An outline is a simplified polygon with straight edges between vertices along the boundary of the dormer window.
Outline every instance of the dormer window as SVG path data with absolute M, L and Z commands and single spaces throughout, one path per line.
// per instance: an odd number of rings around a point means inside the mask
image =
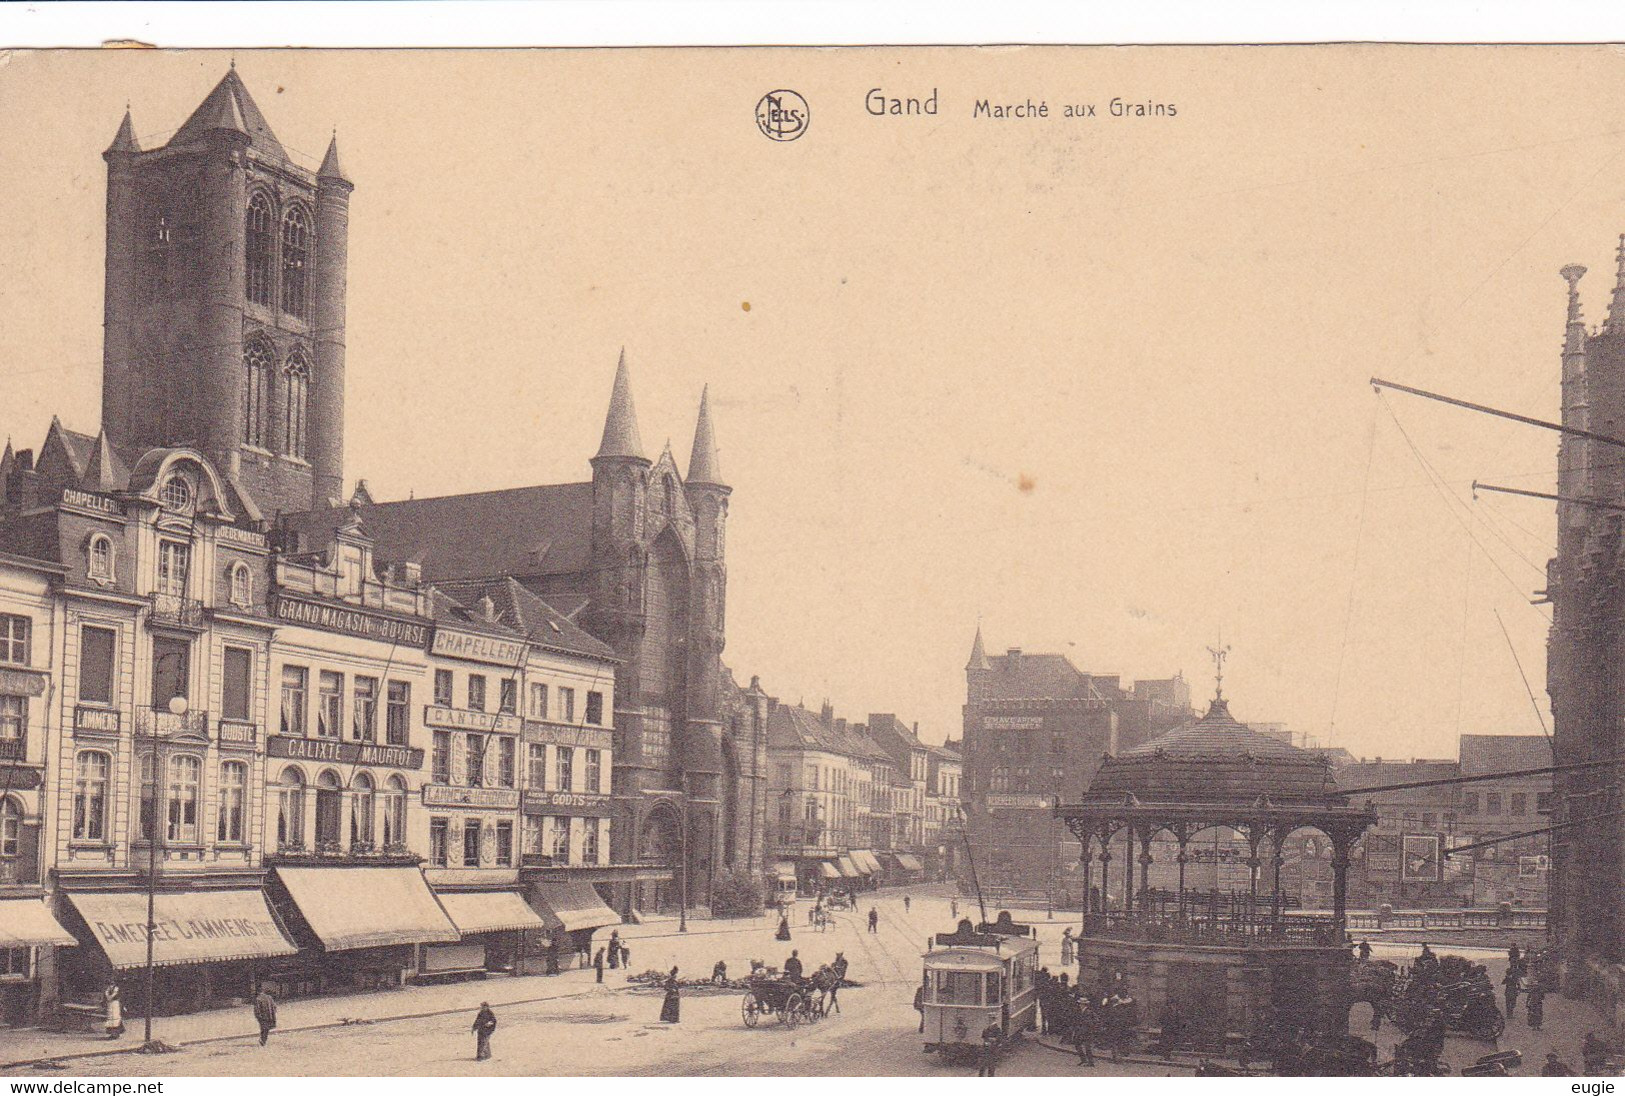
M 111 538 L 104 534 L 96 534 L 90 538 L 87 552 L 89 577 L 94 581 L 101 583 L 109 583 L 115 580 L 115 553 Z
M 160 495 L 160 500 L 165 509 L 184 510 L 191 508 L 193 498 L 193 492 L 191 486 L 185 477 L 177 474 L 168 478 L 163 485 Z

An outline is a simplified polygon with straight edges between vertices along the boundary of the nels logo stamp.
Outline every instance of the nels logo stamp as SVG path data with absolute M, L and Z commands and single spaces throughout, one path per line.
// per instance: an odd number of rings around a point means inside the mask
M 796 91 L 780 89 L 768 92 L 758 102 L 755 109 L 755 118 L 758 129 L 766 136 L 775 141 L 786 142 L 796 140 L 805 133 L 810 122 L 810 111 L 804 98 Z

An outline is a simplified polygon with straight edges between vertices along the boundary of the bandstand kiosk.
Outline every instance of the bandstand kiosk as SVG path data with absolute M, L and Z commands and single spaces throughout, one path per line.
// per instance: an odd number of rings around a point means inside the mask
M 1105 759 L 1080 802 L 1055 808 L 1083 847 L 1084 894 L 1092 895 L 1078 940 L 1079 983 L 1106 991 L 1125 980 L 1142 1026 L 1162 1027 L 1171 1021 L 1203 1041 L 1250 1036 L 1272 1025 L 1286 1024 L 1310 1031 L 1346 1031 L 1350 1001 L 1345 923 L 1346 882 L 1351 846 L 1376 819 L 1373 809 L 1350 806 L 1323 757 L 1249 728 L 1233 718 L 1223 697 L 1221 684 L 1205 715 L 1138 747 Z M 1280 883 L 1287 838 L 1306 826 L 1321 831 L 1329 839 L 1334 877 L 1333 909 L 1315 912 L 1287 911 Z M 1185 867 L 1197 836 L 1215 828 L 1231 831 L 1247 848 L 1248 891 L 1187 891 Z M 1153 845 L 1163 833 L 1162 847 L 1177 847 L 1178 889 L 1153 891 L 1149 884 Z

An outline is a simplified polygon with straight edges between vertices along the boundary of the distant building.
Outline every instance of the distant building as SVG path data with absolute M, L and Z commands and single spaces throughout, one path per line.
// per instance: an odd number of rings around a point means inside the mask
M 1119 675 L 1095 675 L 1077 669 L 1065 655 L 1009 649 L 1004 655 L 987 656 L 979 627 L 967 667 L 967 701 L 964 707 L 964 796 L 980 884 L 990 891 L 1054 896 L 1056 901 L 1081 901 L 1081 892 L 1074 895 L 1075 841 L 1052 814 L 1057 802 L 1080 798 L 1104 755 L 1139 743 L 1192 718 L 1189 689 L 1182 677 L 1138 682 L 1124 690 Z
M 961 781 L 964 763 L 956 741 L 950 740 L 940 747 L 929 747 L 924 834 L 926 877 L 933 881 L 957 880 L 963 861 Z

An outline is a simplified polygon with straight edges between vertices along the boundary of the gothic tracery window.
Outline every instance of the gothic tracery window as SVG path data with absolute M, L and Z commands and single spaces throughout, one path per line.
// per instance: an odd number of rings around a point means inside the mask
M 309 279 L 311 232 L 309 215 L 302 206 L 294 205 L 283 216 L 280 233 L 282 282 L 281 305 L 284 312 L 299 318 L 309 318 Z
M 296 349 L 289 357 L 284 370 L 285 406 L 285 423 L 284 454 L 302 458 L 306 457 L 308 394 L 311 370 L 309 360 L 302 349 Z
M 268 447 L 269 437 L 268 410 L 271 379 L 274 366 L 274 354 L 264 341 L 256 339 L 244 347 L 245 386 L 244 421 L 244 441 L 251 446 Z
M 246 297 L 252 303 L 267 307 L 271 306 L 272 292 L 272 270 L 274 215 L 270 200 L 263 192 L 256 192 L 249 202 L 246 218 Z

